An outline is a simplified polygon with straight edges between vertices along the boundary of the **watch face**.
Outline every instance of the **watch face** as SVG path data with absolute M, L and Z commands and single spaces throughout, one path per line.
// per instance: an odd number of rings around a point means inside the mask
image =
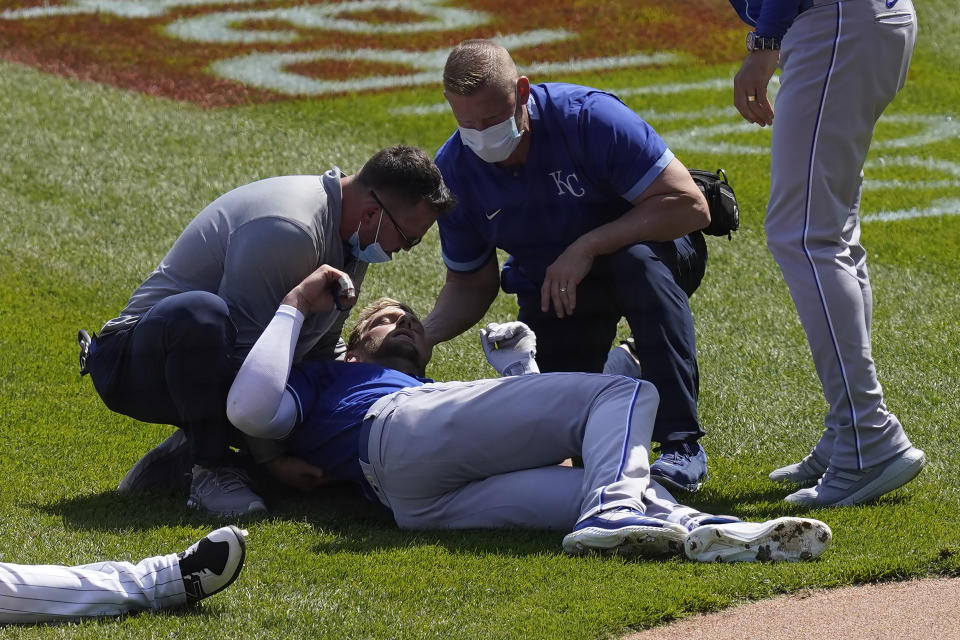
M 746 40 L 746 47 L 748 51 L 765 50 L 776 50 L 780 48 L 779 38 L 769 37 L 758 37 L 755 32 L 748 32 Z

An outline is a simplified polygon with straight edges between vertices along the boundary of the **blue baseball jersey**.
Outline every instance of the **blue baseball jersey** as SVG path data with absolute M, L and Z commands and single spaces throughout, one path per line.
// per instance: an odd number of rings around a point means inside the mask
M 504 288 L 508 291 L 522 290 L 523 285 L 540 288 L 546 268 L 581 235 L 624 214 L 673 159 L 673 154 L 652 127 L 612 94 L 588 87 L 558 83 L 533 84 L 527 106 L 532 127 L 528 158 L 523 166 L 506 168 L 485 162 L 463 144 L 457 131 L 439 149 L 435 160 L 451 190 L 458 196 L 458 208 L 438 221 L 444 262 L 451 271 L 470 272 L 482 267 L 498 248 L 510 254 L 515 277 L 520 284 L 508 289 L 505 275 Z
M 730 0 L 731 4 L 745 23 L 753 27 L 757 34 L 764 37 L 783 37 L 797 15 L 812 3 L 808 0 Z
M 360 426 L 367 411 L 381 397 L 408 387 L 419 386 L 432 380 L 410 376 L 395 370 L 371 364 L 333 361 L 310 361 L 294 365 L 286 387 L 295 398 L 297 409 L 297 422 L 293 432 L 286 441 L 286 447 L 289 452 L 324 470 L 325 474 L 336 480 L 361 483 L 362 474 L 358 463 Z

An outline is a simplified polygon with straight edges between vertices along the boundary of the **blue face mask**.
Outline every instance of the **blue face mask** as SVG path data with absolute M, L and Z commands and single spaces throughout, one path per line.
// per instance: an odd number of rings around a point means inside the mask
M 352 255 L 359 260 L 368 263 L 381 263 L 391 261 L 391 255 L 384 250 L 377 240 L 383 216 L 382 209 L 380 215 L 374 241 L 365 247 L 361 249 L 359 242 L 359 224 L 357 230 L 351 236 L 348 241 L 351 248 Z

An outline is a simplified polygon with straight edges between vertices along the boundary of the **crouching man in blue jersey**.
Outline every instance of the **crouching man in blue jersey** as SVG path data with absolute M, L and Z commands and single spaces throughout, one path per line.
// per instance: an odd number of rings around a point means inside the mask
M 447 277 L 434 308 L 424 320 L 428 342 L 433 345 L 459 335 L 480 320 L 501 288 L 517 296 L 518 319 L 531 327 L 538 337 L 542 371 L 602 372 L 621 317 L 629 323 L 643 377 L 654 384 L 664 399 L 653 427 L 653 440 L 660 444 L 661 455 L 650 471 L 659 482 L 674 489 L 697 491 L 706 477 L 706 455 L 698 440 L 703 435 L 697 409 L 699 386 L 694 324 L 688 301 L 704 275 L 708 249 L 700 230 L 710 222 L 707 204 L 685 168 L 650 125 L 612 94 L 587 87 L 558 83 L 531 84 L 517 69 L 507 49 L 489 40 L 468 40 L 452 49 L 443 72 L 444 93 L 459 127 L 438 151 L 435 161 L 458 200 L 457 208 L 438 222 Z M 511 254 L 500 273 L 496 248 Z
M 294 345 L 305 317 L 334 307 L 332 288 L 343 272 L 324 265 L 289 293 L 243 363 L 228 396 L 227 416 L 238 429 L 255 438 L 282 439 L 288 453 L 277 466 L 289 483 L 290 455 L 295 455 L 308 483 L 292 479 L 297 486 L 314 486 L 324 479 L 358 483 L 367 496 L 386 505 L 401 528 L 544 528 L 568 531 L 562 546 L 569 554 L 597 550 L 630 556 L 661 557 L 684 552 L 694 560 L 796 560 L 817 558 L 828 546 L 832 535 L 827 524 L 811 519 L 781 518 L 764 523 L 744 523 L 733 517 L 709 515 L 680 504 L 649 475 L 648 447 L 660 396 L 651 383 L 623 376 L 577 373 L 522 375 L 468 382 L 435 382 L 423 376 L 432 352 L 419 319 L 408 306 L 384 297 L 363 310 L 349 337 L 345 361 L 302 362 L 292 367 Z M 535 336 L 522 324 L 489 332 L 484 338 L 506 338 L 491 348 L 489 359 L 498 371 L 535 371 Z M 563 467 L 557 463 L 572 456 L 583 456 L 584 468 Z

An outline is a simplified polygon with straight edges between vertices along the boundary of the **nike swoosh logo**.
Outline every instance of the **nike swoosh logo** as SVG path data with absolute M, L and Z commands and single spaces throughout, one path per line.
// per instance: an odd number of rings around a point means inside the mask
M 886 6 L 888 9 L 893 7 L 893 6 L 897 4 L 898 0 L 886 0 Z
M 502 210 L 502 208 L 488 214 L 485 214 L 487 219 L 491 220 L 499 214 Z

